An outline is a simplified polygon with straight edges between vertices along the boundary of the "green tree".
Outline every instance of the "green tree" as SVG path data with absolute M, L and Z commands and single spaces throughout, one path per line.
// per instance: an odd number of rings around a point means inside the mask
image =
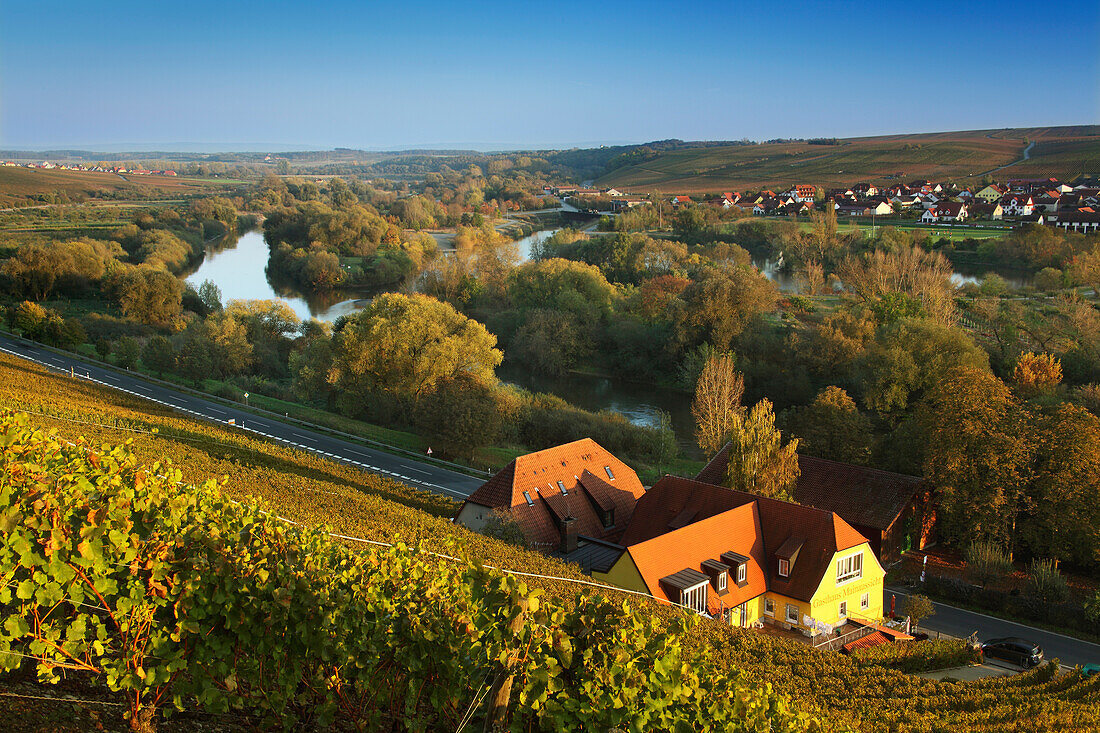
M 109 288 L 122 313 L 128 317 L 154 326 L 165 327 L 169 325 L 181 314 L 182 306 L 183 283 L 167 271 L 145 267 L 130 267 L 113 274 Z
M 200 299 L 208 313 L 220 312 L 223 308 L 222 299 L 222 294 L 220 289 L 212 280 L 204 280 L 197 292 Z
M 140 354 L 140 347 L 137 341 L 133 338 L 127 336 L 123 336 L 116 341 L 114 346 L 115 360 L 117 365 L 126 369 L 131 369 L 136 368 Z
M 209 342 L 204 338 L 195 334 L 190 334 L 179 347 L 176 359 L 177 370 L 180 375 L 193 381 L 196 386 L 200 386 L 204 380 L 213 376 L 213 362 Z
M 569 313 L 550 309 L 536 309 L 528 312 L 523 323 L 511 340 L 508 354 L 537 373 L 555 376 L 564 375 L 587 352 L 585 331 L 580 327 L 575 316 Z
M 41 305 L 28 301 L 24 301 L 16 307 L 14 321 L 16 329 L 27 338 L 36 339 L 40 336 L 47 318 L 47 311 Z
M 696 384 L 692 410 L 696 425 L 696 442 L 705 455 L 713 455 L 728 441 L 734 424 L 734 417 L 745 413 L 741 401 L 744 391 L 744 378 L 736 369 L 733 356 L 729 354 L 718 354 L 707 359 Z
M 162 335 L 157 335 L 147 340 L 141 351 L 141 359 L 144 365 L 155 372 L 158 376 L 162 376 L 166 373 L 174 370 L 176 362 L 176 356 L 172 344 L 169 339 Z
M 792 439 L 783 446 L 781 433 L 775 426 L 775 418 L 771 402 L 765 399 L 757 403 L 745 416 L 738 414 L 733 416 L 730 433 L 729 458 L 727 485 L 735 489 L 782 500 L 791 500 L 791 491 L 794 487 L 800 474 L 797 457 L 798 439 Z
M 99 337 L 95 344 L 95 349 L 101 360 L 106 361 L 111 353 L 112 344 L 110 340 L 105 337 Z
M 466 373 L 487 381 L 493 378 L 495 367 L 500 364 L 503 355 L 495 347 L 496 339 L 484 326 L 460 314 L 449 305 L 425 296 L 388 293 L 376 297 L 369 306 L 346 321 L 333 337 L 333 358 L 328 380 L 336 389 L 339 403 L 346 412 L 356 413 L 368 395 L 382 392 L 401 397 L 418 397 L 433 390 L 442 379 Z
M 479 449 L 492 444 L 499 438 L 502 420 L 493 387 L 478 378 L 465 373 L 441 379 L 432 392 L 421 397 L 414 412 L 414 419 L 418 427 L 422 429 L 435 447 L 446 454 L 468 458 L 474 456 Z
M 784 416 L 784 428 L 793 436 L 798 437 L 801 453 L 852 464 L 867 465 L 870 460 L 874 437 L 869 419 L 859 411 L 854 401 L 845 390 L 835 386 L 829 386 L 818 394 L 810 405 L 793 409 Z
M 913 622 L 913 626 L 916 627 L 923 620 L 935 615 L 935 609 L 931 600 L 925 596 L 917 594 L 908 596 L 903 607 L 903 615 L 908 616 Z

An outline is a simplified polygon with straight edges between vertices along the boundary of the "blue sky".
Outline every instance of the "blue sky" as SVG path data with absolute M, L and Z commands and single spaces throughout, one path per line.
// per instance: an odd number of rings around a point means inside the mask
M 0 17 L 0 147 L 30 146 L 165 147 L 185 143 L 219 149 L 233 146 L 390 148 L 436 144 L 481 147 L 563 146 L 602 142 L 868 135 L 965 129 L 1095 123 L 1100 121 L 1100 7 L 1095 2 L 1066 4 L 1050 10 L 1033 2 L 802 3 L 511 2 L 507 3 L 243 2 L 9 2 Z

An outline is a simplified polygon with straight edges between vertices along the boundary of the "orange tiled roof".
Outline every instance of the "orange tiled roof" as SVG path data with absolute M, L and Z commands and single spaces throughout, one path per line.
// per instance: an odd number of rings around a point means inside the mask
M 769 589 L 796 599 L 809 601 L 827 571 L 835 553 L 867 542 L 866 538 L 832 512 L 798 504 L 758 496 L 685 478 L 665 476 L 639 499 L 632 519 L 620 543 L 629 547 L 670 532 L 670 525 L 688 528 L 699 522 L 750 503 L 756 504 L 764 550 L 764 566 Z M 794 536 L 802 541 L 797 558 L 791 565 L 788 577 L 779 577 L 777 552 Z
M 849 651 L 860 649 L 870 648 L 884 644 L 890 643 L 890 639 L 886 635 L 881 632 L 876 630 L 870 634 L 861 638 L 843 645 L 844 650 Z
M 719 594 L 713 583 L 708 582 L 708 614 L 718 614 L 722 608 L 732 608 L 767 591 L 767 581 L 764 569 L 764 546 L 760 529 L 760 522 L 755 503 L 748 503 L 628 547 L 628 552 L 651 594 L 658 598 L 678 603 L 680 599 L 677 593 L 660 582 L 661 579 L 686 569 L 705 572 L 702 563 L 707 560 L 721 561 L 721 554 L 731 552 L 746 557 L 746 579 L 743 585 L 736 583 L 736 569 L 731 571 L 725 594 Z

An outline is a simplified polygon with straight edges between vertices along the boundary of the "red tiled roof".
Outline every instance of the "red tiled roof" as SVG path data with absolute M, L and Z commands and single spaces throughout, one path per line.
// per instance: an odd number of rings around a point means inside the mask
M 565 515 L 575 516 L 578 534 L 603 539 L 616 538 L 630 521 L 636 500 L 646 492 L 634 470 L 592 440 L 588 438 L 518 457 L 487 481 L 469 496 L 467 502 L 495 509 L 510 510 L 513 518 L 523 529 L 528 541 L 536 545 L 556 544 L 560 537 L 558 522 Z M 614 510 L 614 526 L 605 528 L 597 510 Z M 606 468 L 610 468 L 615 479 L 607 478 Z M 565 486 L 567 494 L 563 496 L 559 482 Z
M 745 584 L 740 586 L 736 581 L 736 569 L 731 571 L 725 595 L 720 595 L 712 583 L 708 583 L 708 614 L 717 614 L 723 607 L 731 608 L 760 595 L 767 590 L 764 548 L 756 504 L 751 502 L 630 546 L 626 549 L 652 596 L 679 603 L 678 593 L 670 592 L 659 580 L 686 569 L 700 571 L 707 560 L 721 561 L 722 553 L 732 552 L 747 558 Z
M 835 553 L 868 542 L 865 538 L 839 517 L 828 511 L 754 495 L 685 478 L 665 476 L 639 499 L 633 517 L 620 543 L 631 546 L 669 533 L 669 525 L 688 512 L 695 511 L 694 518 L 684 529 L 692 527 L 704 520 L 749 503 L 756 503 L 765 554 L 765 569 L 769 588 L 790 597 L 809 601 L 816 590 Z M 801 538 L 803 542 L 796 561 L 791 565 L 789 577 L 778 577 L 776 552 L 793 537 Z
M 881 632 L 876 630 L 870 634 L 861 638 L 843 645 L 843 649 L 849 652 L 856 649 L 863 649 L 870 648 L 884 644 L 891 643 L 890 639 L 886 635 Z

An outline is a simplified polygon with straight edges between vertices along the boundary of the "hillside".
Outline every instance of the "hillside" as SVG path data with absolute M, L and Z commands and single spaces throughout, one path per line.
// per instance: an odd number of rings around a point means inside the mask
M 52 169 L 33 169 L 3 165 L 0 169 L 0 208 L 54 202 L 59 195 L 65 202 L 79 202 L 94 198 L 120 200 L 177 198 L 192 194 L 210 191 L 225 186 L 226 182 L 187 178 L 143 175 L 137 176 L 95 172 Z
M 843 139 L 836 145 L 822 145 L 799 142 L 660 150 L 644 159 L 607 172 L 596 180 L 596 186 L 612 186 L 635 192 L 653 191 L 691 193 L 788 187 L 800 182 L 826 187 L 848 186 L 860 181 L 883 182 L 899 179 L 953 180 L 971 186 L 988 173 L 998 178 L 1053 176 L 1067 180 L 1084 173 L 1100 172 L 1100 125 L 1085 126 L 951 132 Z M 1035 143 L 1026 161 L 1021 160 L 1030 141 Z
M 55 430 L 69 441 L 85 436 L 90 446 L 131 440 L 134 453 L 149 466 L 164 458 L 171 459 L 185 483 L 198 483 L 209 477 L 227 476 L 222 491 L 234 498 L 259 494 L 277 514 L 307 523 L 327 522 L 335 532 L 382 541 L 424 542 L 432 548 L 510 568 L 564 578 L 585 579 L 576 568 L 470 532 L 447 521 L 456 506 L 451 501 L 302 452 L 258 440 L 234 430 L 183 418 L 173 411 L 45 369 L 7 355 L 0 355 L 3 406 L 29 411 L 31 425 Z M 1053 677 L 1051 667 L 1012 677 L 969 683 L 933 682 L 880 667 L 859 665 L 844 656 L 820 652 L 760 634 L 704 622 L 684 640 L 686 650 L 709 650 L 725 670 L 742 673 L 756 684 L 768 683 L 802 709 L 821 713 L 833 724 L 869 731 L 905 730 L 1042 731 L 1094 729 L 1100 722 L 1100 676 L 1084 682 L 1075 674 Z M 14 730 L 34 729 L 39 709 L 4 701 L 0 708 Z M 569 606 L 578 592 L 594 592 L 562 580 L 536 581 L 550 596 Z M 671 614 L 667 609 L 651 609 L 667 621 Z

